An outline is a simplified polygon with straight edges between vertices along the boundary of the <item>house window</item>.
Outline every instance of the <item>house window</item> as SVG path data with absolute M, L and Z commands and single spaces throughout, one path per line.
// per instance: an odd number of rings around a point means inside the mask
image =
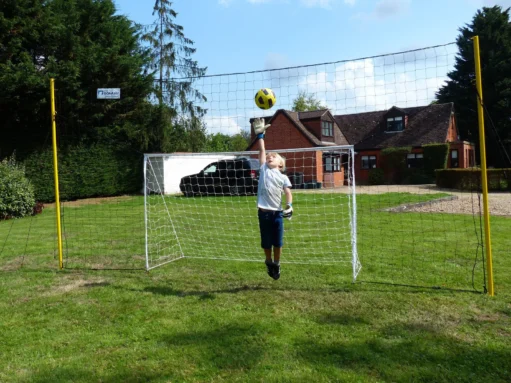
M 341 159 L 340 154 L 326 154 L 323 156 L 324 172 L 328 173 L 333 172 L 337 172 L 341 171 Z
M 457 168 L 459 167 L 458 154 L 458 150 L 454 149 L 455 150 L 451 150 L 451 168 Z
M 395 117 L 391 117 L 387 118 L 387 127 L 386 131 L 389 132 L 399 132 L 404 130 L 403 117 L 401 116 L 397 116 Z
M 468 153 L 467 156 L 469 163 L 469 167 L 474 167 L 475 165 L 475 159 L 474 150 L 472 149 L 468 149 Z
M 423 166 L 423 153 L 409 153 L 411 154 L 407 154 L 407 167 L 410 168 L 422 168 Z
M 327 121 L 322 121 L 322 135 L 325 136 L 332 137 L 333 135 L 333 122 Z
M 361 159 L 362 169 L 371 169 L 376 168 L 376 156 L 361 156 Z

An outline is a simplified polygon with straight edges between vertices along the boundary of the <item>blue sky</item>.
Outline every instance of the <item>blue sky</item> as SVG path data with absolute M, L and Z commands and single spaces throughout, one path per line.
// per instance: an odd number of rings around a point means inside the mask
M 184 27 L 184 34 L 194 41 L 197 51 L 193 58 L 202 66 L 208 67 L 207 75 L 211 75 L 299 66 L 354 59 L 411 50 L 454 42 L 459 33 L 458 29 L 471 21 L 477 10 L 484 6 L 499 5 L 510 8 L 511 0 L 240 0 L 175 0 L 172 6 L 178 14 L 176 22 Z M 415 64 L 386 67 L 378 78 L 376 61 L 354 61 L 330 67 L 321 66 L 295 71 L 277 71 L 248 76 L 229 76 L 206 80 L 201 86 L 208 99 L 209 116 L 217 119 L 209 124 L 222 131 L 246 129 L 246 116 L 268 113 L 253 108 L 253 94 L 261 87 L 271 87 L 276 91 L 280 107 L 288 108 L 293 98 L 302 90 L 314 94 L 336 113 L 350 113 L 387 108 L 397 103 L 407 107 L 427 103 L 452 66 L 456 45 L 426 52 L 425 56 L 436 63 L 434 73 L 421 63 L 422 55 L 414 55 L 411 59 Z M 153 23 L 152 8 L 155 0 L 114 0 L 119 13 L 141 24 Z M 214 95 L 227 89 L 236 101 L 227 105 Z M 403 82 L 406 86 L 406 97 L 398 97 L 400 87 L 394 85 Z M 426 93 L 420 95 L 421 81 L 428 83 Z M 383 61 L 394 63 L 399 56 L 391 56 Z M 395 92 L 395 97 L 386 97 Z

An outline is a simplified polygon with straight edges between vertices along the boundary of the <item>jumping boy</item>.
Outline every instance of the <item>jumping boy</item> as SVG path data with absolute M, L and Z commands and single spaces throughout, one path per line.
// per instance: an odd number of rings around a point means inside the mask
M 278 153 L 270 152 L 266 154 L 264 140 L 264 134 L 266 130 L 270 125 L 266 125 L 263 118 L 256 118 L 253 122 L 253 128 L 259 143 L 259 160 L 261 164 L 259 178 L 257 199 L 259 223 L 261 238 L 261 246 L 264 251 L 266 259 L 265 262 L 269 276 L 276 280 L 280 278 L 280 260 L 283 243 L 283 218 L 290 219 L 293 213 L 292 201 L 291 184 L 289 179 L 283 172 L 285 169 L 285 160 Z M 284 193 L 286 201 L 286 209 L 282 210 L 282 193 Z M 273 261 L 272 258 L 272 248 L 273 250 Z

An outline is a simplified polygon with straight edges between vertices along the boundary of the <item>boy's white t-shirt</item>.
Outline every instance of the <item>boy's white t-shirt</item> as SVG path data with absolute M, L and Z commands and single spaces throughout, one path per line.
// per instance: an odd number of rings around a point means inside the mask
M 257 199 L 258 208 L 269 210 L 279 211 L 282 210 L 282 194 L 285 187 L 293 187 L 288 177 L 282 173 L 278 168 L 269 168 L 265 162 L 260 169 Z

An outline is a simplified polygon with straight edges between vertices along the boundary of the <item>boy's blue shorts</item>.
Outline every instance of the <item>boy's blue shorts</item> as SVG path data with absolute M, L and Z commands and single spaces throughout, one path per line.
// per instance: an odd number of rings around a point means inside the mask
M 264 249 L 271 249 L 273 245 L 273 247 L 283 247 L 283 235 L 284 231 L 283 224 L 283 211 L 263 211 L 259 208 L 258 213 L 259 223 L 261 238 L 261 247 Z

